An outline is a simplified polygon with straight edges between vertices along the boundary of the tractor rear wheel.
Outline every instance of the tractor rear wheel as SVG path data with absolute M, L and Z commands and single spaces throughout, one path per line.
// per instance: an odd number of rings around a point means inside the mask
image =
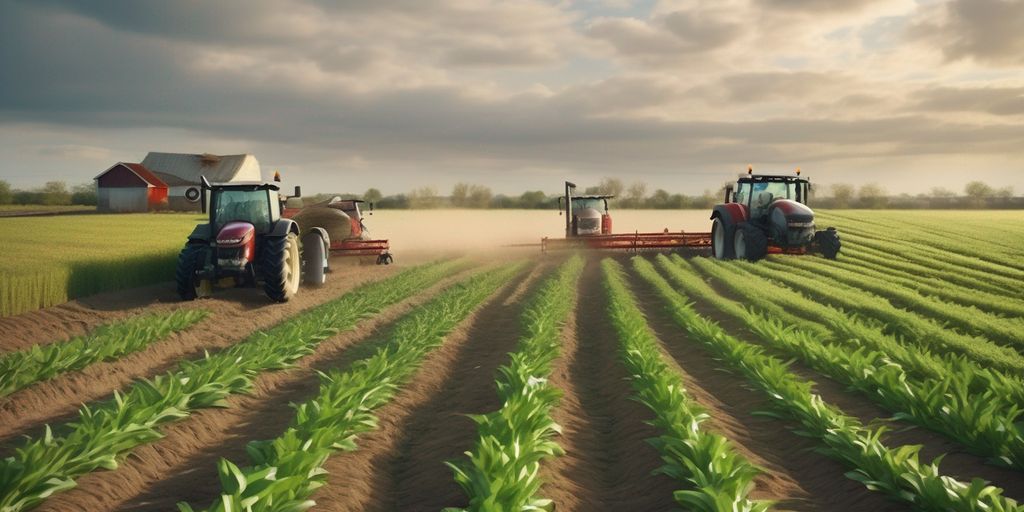
M 835 228 L 831 227 L 823 231 L 819 231 L 815 233 L 815 241 L 818 249 L 826 259 L 836 259 L 841 249 L 841 242 L 838 234 Z
M 719 217 L 715 217 L 712 227 L 712 253 L 715 259 L 724 260 L 734 258 L 732 239 L 727 224 Z
M 741 223 L 736 228 L 734 238 L 734 254 L 737 259 L 743 259 L 753 262 L 760 260 L 767 254 L 768 242 L 767 237 L 762 230 L 748 223 Z
M 290 233 L 284 237 L 268 237 L 265 242 L 262 257 L 260 263 L 260 272 L 263 278 L 265 293 L 273 300 L 279 302 L 287 302 L 298 291 L 301 274 L 297 235 Z
M 196 272 L 205 266 L 207 251 L 206 245 L 195 243 L 188 243 L 180 253 L 175 273 L 176 289 L 182 300 L 190 301 L 200 297 L 209 296 L 211 284 L 208 280 L 197 278 Z
M 318 233 L 313 232 L 306 234 L 303 238 L 303 251 L 304 283 L 310 286 L 318 287 L 323 285 L 326 281 L 325 250 L 325 244 L 323 239 Z

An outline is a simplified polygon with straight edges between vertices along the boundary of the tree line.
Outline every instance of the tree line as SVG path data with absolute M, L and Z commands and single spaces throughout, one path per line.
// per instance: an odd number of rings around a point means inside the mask
M 972 181 L 960 192 L 940 187 L 932 188 L 928 193 L 891 195 L 877 183 L 858 186 L 840 183 L 812 189 L 811 205 L 824 208 L 909 209 L 1024 208 L 1024 198 L 1014 196 L 1012 187 L 997 188 L 980 181 Z M 551 195 L 539 190 L 527 191 L 517 195 L 494 194 L 490 188 L 478 184 L 457 183 L 448 195 L 443 195 L 433 186 L 419 187 L 409 192 L 384 196 L 379 189 L 371 188 L 361 194 L 320 194 L 307 197 L 310 202 L 325 200 L 335 196 L 372 202 L 378 207 L 388 209 L 470 208 L 479 209 L 556 209 L 559 195 Z M 623 209 L 707 209 L 723 201 L 726 183 L 716 191 L 706 190 L 700 195 L 687 195 L 656 189 L 649 193 L 647 184 L 639 181 L 628 185 L 616 178 L 605 178 L 596 185 L 580 190 L 581 195 L 614 195 L 613 207 Z M 97 205 L 95 183 L 78 184 L 69 188 L 64 181 L 51 181 L 38 188 L 25 190 L 12 188 L 6 181 L 0 180 L 0 205 Z
M 0 205 L 50 205 L 54 206 L 61 205 L 97 205 L 97 195 L 94 183 L 85 183 L 69 187 L 64 181 L 54 181 L 46 182 L 42 187 L 31 189 L 15 189 L 6 181 L 0 180 Z

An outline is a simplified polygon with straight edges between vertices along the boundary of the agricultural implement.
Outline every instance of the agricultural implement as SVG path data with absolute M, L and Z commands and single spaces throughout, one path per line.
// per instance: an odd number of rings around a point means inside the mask
M 810 181 L 801 177 L 799 168 L 794 176 L 754 175 L 751 167 L 746 175 L 741 175 L 734 187 L 726 187 L 725 202 L 714 207 L 711 217 L 712 222 L 711 243 L 713 256 L 718 259 L 743 259 L 756 262 L 768 254 L 805 254 L 816 251 L 829 259 L 835 259 L 842 247 L 836 229 L 832 227 L 820 231 L 816 230 L 814 213 L 808 206 L 808 197 L 811 187 Z
M 388 239 L 372 239 L 364 223 L 361 207 L 365 202 L 360 200 L 335 197 L 325 201 L 308 205 L 304 205 L 300 187 L 296 186 L 294 195 L 285 199 L 281 216 L 294 220 L 298 224 L 302 233 L 306 229 L 322 229 L 327 232 L 330 238 L 329 249 L 332 256 L 356 257 L 362 259 L 369 259 L 378 264 L 389 264 L 393 262 Z M 373 203 L 369 203 L 369 215 L 373 214 Z
M 607 201 L 615 196 L 609 195 L 574 195 L 576 184 L 566 181 L 564 195 L 559 198 L 560 215 L 565 215 L 565 239 L 542 237 L 541 246 L 543 252 L 550 250 L 579 248 L 605 250 L 623 250 L 630 251 L 688 249 L 708 248 L 711 244 L 711 233 L 687 233 L 683 231 L 671 232 L 667 229 L 662 232 L 612 234 L 612 221 Z
M 179 256 L 176 272 L 177 292 L 183 300 L 191 300 L 211 294 L 213 286 L 224 280 L 233 280 L 235 285 L 254 286 L 261 284 L 268 297 L 277 302 L 286 302 L 298 292 L 301 279 L 308 285 L 318 286 L 324 284 L 328 267 L 329 234 L 323 227 L 310 227 L 302 231 L 295 221 L 282 216 L 278 185 L 271 183 L 245 183 L 211 184 L 201 176 L 201 193 L 202 211 L 209 214 L 208 222 L 196 226 Z

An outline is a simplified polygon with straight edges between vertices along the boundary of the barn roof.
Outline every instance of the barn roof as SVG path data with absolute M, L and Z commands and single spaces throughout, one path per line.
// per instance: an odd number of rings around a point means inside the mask
M 160 172 L 153 172 L 154 176 L 155 175 L 163 181 L 169 186 L 187 186 L 196 185 L 197 183 L 190 181 L 174 175 Z
M 117 167 L 120 166 L 127 168 L 150 186 L 161 188 L 167 188 L 168 186 L 163 180 L 143 165 L 139 163 L 118 162 L 118 163 L 112 166 L 95 177 L 94 179 L 98 179 L 112 170 Z
M 199 184 L 200 176 L 204 176 L 211 182 L 262 181 L 259 163 L 253 155 L 248 154 L 226 155 L 200 154 L 189 154 L 150 152 L 141 163 L 147 168 L 160 174 L 173 176 L 190 184 Z

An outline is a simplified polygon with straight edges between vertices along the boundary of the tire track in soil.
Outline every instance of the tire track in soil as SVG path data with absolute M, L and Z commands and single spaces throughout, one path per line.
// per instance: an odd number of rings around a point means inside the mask
M 501 406 L 494 382 L 498 367 L 508 361 L 508 354 L 514 350 L 521 334 L 522 300 L 512 301 L 533 292 L 543 276 L 550 274 L 551 264 L 541 263 L 542 268 L 524 276 L 519 284 L 502 291 L 470 320 L 462 323 L 443 346 L 430 355 L 416 375 L 391 402 L 379 411 L 379 428 L 361 438 L 359 451 L 339 454 L 327 461 L 328 483 L 312 496 L 318 510 L 405 511 L 436 511 L 446 506 L 464 506 L 468 501 L 444 461 L 465 457 L 462 452 L 471 449 L 476 436 L 476 426 L 465 414 L 485 413 Z
M 1024 500 L 1024 473 L 1015 470 L 987 464 L 984 457 L 970 453 L 965 446 L 943 434 L 923 428 L 906 421 L 892 419 L 893 414 L 857 391 L 806 365 L 803 361 L 797 360 L 764 343 L 741 322 L 723 313 L 711 304 L 698 300 L 694 306 L 701 315 L 715 321 L 735 337 L 747 343 L 761 346 L 769 354 L 783 360 L 792 360 L 789 366 L 790 370 L 801 378 L 814 383 L 814 391 L 828 403 L 836 406 L 866 425 L 885 425 L 888 430 L 882 435 L 882 441 L 889 447 L 908 445 L 921 445 L 920 458 L 921 462 L 930 462 L 940 456 L 944 456 L 940 468 L 943 474 L 968 483 L 974 478 L 981 478 L 1004 490 L 1004 494 L 1019 501 Z M 742 303 L 743 299 L 712 280 L 707 282 L 721 296 Z M 826 324 L 825 329 L 833 330 Z
M 845 476 L 847 469 L 841 464 L 814 451 L 820 443 L 792 432 L 799 424 L 754 414 L 751 412 L 772 410 L 762 391 L 750 387 L 743 376 L 729 371 L 698 342 L 690 339 L 671 317 L 660 298 L 626 261 L 631 286 L 652 330 L 661 341 L 665 351 L 680 369 L 688 392 L 710 413 L 709 425 L 730 439 L 741 453 L 754 463 L 765 469 L 765 473 L 756 479 L 754 498 L 779 500 L 778 507 L 785 510 L 805 511 L 824 510 L 842 512 L 908 510 L 907 506 L 889 499 L 883 494 L 869 490 L 861 484 Z M 737 336 L 737 323 L 717 313 L 715 307 L 698 300 L 694 307 L 700 314 L 717 322 L 732 335 L 745 342 L 755 344 L 743 336 Z M 817 385 L 815 390 L 828 402 L 855 416 L 863 413 L 873 419 L 870 412 L 862 409 L 847 409 L 848 401 L 833 403 L 831 393 L 823 393 Z M 792 365 L 791 369 L 801 377 L 807 378 Z
M 575 315 L 563 333 L 564 344 L 550 381 L 564 393 L 559 406 L 552 413 L 556 422 L 563 427 L 563 434 L 556 439 L 567 454 L 547 461 L 541 468 L 542 486 L 540 496 L 553 500 L 557 511 L 677 510 L 672 493 L 680 487 L 671 477 L 650 474 L 662 465 L 660 455 L 645 440 L 657 436 L 656 429 L 643 422 L 654 417 L 645 406 L 630 399 L 631 388 L 624 368 L 618 360 L 618 340 L 608 317 L 598 257 L 590 257 L 581 278 Z
M 213 298 L 172 306 L 160 305 L 150 309 L 169 310 L 179 307 L 210 310 L 211 314 L 206 319 L 184 330 L 152 343 L 143 349 L 112 361 L 94 363 L 80 370 L 68 372 L 38 383 L 0 399 L 0 456 L 9 455 L 25 435 L 33 436 L 41 434 L 46 424 L 56 425 L 77 419 L 81 404 L 105 399 L 115 390 L 123 389 L 137 379 L 151 377 L 173 369 L 181 360 L 201 358 L 205 350 L 219 350 L 235 344 L 256 331 L 273 326 L 301 312 L 338 297 L 364 283 L 380 280 L 395 274 L 397 270 L 388 266 L 375 266 L 364 271 L 332 274 L 327 285 L 318 289 L 305 288 L 286 304 L 270 303 L 261 292 L 253 289 L 232 289 L 219 291 Z
M 166 434 L 160 441 L 136 447 L 114 472 L 98 470 L 80 477 L 76 488 L 54 496 L 40 506 L 39 511 L 150 510 L 175 510 L 177 501 L 188 500 L 205 506 L 220 494 L 217 463 L 222 456 L 237 462 L 248 460 L 244 447 L 250 440 L 271 438 L 281 434 L 295 415 L 289 403 L 303 400 L 316 393 L 320 385 L 315 371 L 346 365 L 374 348 L 373 342 L 396 321 L 472 271 L 455 274 L 359 323 L 355 329 L 323 341 L 312 354 L 298 361 L 293 369 L 260 374 L 254 381 L 250 394 L 229 396 L 227 408 L 200 409 L 182 421 L 169 424 L 161 430 Z

